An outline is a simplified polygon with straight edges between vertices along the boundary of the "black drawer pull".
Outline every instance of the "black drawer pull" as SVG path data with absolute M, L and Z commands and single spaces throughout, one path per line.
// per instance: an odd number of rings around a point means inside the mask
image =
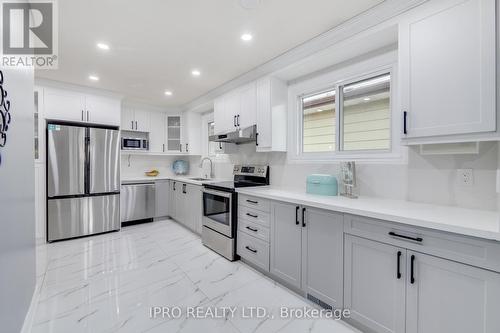
M 403 134 L 408 134 L 407 127 L 407 115 L 408 115 L 407 111 L 404 111 L 403 114 Z
M 399 251 L 397 253 L 397 272 L 396 276 L 398 280 L 399 279 L 401 278 L 400 263 L 400 259 L 402 255 L 402 253 L 403 252 Z
M 299 221 L 298 214 L 300 207 L 298 206 L 296 206 L 296 225 L 299 225 Z
M 251 217 L 256 218 L 258 217 L 258 215 L 254 215 L 249 213 L 246 213 L 246 215 Z
M 391 232 L 387 233 L 391 236 L 401 238 L 418 242 L 422 242 L 424 240 L 420 237 L 413 237 L 402 235 L 396 233 L 391 231 Z
M 414 273 L 414 269 L 415 255 L 412 255 L 411 258 L 411 264 L 410 271 L 411 269 L 410 276 L 410 283 L 413 284 L 415 283 Z
M 248 226 L 246 226 L 246 229 L 250 230 L 254 232 L 257 232 L 258 230 L 259 229 L 255 229 Z
M 254 253 L 257 253 L 257 250 L 253 249 L 248 246 L 245 247 L 245 248 L 250 251 Z
M 258 204 L 258 201 L 251 200 L 247 199 L 246 201 L 249 203 L 256 204 Z

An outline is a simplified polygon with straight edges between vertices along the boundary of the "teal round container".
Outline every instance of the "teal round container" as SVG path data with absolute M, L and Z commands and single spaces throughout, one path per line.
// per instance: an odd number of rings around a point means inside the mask
M 312 174 L 307 177 L 306 192 L 310 194 L 313 194 L 329 196 L 334 196 L 338 195 L 338 182 L 336 177 L 331 175 L 321 174 Z

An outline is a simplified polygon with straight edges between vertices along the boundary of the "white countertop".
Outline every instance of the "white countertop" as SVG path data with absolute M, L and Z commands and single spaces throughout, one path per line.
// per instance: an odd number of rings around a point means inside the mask
M 152 182 L 160 180 L 174 180 L 195 185 L 202 185 L 206 183 L 210 183 L 224 181 L 220 179 L 212 179 L 201 181 L 197 181 L 188 178 L 194 178 L 198 176 L 163 176 L 161 175 L 156 177 L 141 176 L 127 177 L 122 177 L 121 182 L 122 184 L 142 182 Z
M 428 228 L 470 236 L 500 241 L 500 220 L 498 212 L 463 208 L 450 206 L 443 206 L 410 202 L 406 201 L 368 197 L 360 197 L 356 200 L 340 196 L 321 196 L 275 188 L 267 187 L 238 188 L 238 193 L 313 207 L 368 217 L 420 227 Z

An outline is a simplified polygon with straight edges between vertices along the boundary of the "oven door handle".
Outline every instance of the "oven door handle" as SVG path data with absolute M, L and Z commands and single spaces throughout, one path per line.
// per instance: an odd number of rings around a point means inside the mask
M 211 194 L 213 195 L 222 196 L 226 198 L 232 198 L 232 192 L 224 192 L 215 190 L 207 189 L 202 189 L 203 193 Z

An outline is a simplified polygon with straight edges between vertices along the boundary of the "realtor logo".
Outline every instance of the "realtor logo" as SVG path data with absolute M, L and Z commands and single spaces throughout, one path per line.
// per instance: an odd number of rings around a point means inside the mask
M 50 0 L 42 1 L 15 1 L 3 0 L 2 5 L 2 65 L 7 66 L 36 66 L 37 68 L 54 69 L 57 67 L 57 41 L 55 1 Z

